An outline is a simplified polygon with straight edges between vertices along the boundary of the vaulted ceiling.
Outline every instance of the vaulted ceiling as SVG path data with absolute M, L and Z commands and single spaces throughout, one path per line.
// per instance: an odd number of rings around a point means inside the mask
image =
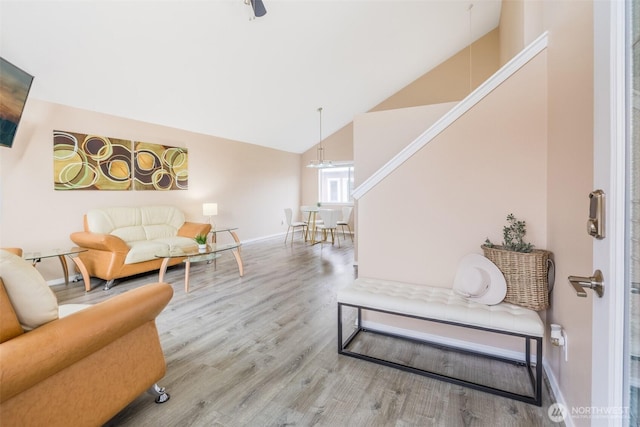
M 30 97 L 94 111 L 298 153 L 304 152 L 319 141 L 318 107 L 323 107 L 323 138 L 351 122 L 355 114 L 364 113 L 499 24 L 500 0 L 476 0 L 471 1 L 447 0 L 263 0 L 268 14 L 252 20 L 250 7 L 241 0 L 109 1 L 82 0 L 70 1 L 0 0 L 0 56 L 35 76 Z

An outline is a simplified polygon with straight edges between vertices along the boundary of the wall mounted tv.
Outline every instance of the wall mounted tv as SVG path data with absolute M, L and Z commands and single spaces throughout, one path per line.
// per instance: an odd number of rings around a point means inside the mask
M 27 73 L 4 59 L 0 57 L 0 146 L 11 147 L 17 130 L 33 79 L 33 77 Z

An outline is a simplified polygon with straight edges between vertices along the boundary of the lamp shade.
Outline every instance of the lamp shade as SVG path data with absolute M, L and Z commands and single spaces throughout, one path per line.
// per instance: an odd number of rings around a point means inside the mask
M 202 208 L 203 212 L 203 216 L 213 216 L 218 214 L 218 208 L 217 203 L 203 203 Z

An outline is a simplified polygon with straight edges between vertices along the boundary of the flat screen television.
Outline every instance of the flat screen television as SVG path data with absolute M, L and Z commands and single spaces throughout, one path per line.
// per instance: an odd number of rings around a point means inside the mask
M 33 79 L 31 75 L 22 70 L 4 59 L 0 57 L 0 146 L 11 147 L 17 130 Z

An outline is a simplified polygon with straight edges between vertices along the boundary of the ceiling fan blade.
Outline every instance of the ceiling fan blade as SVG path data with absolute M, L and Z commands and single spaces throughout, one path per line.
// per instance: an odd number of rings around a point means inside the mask
M 253 9 L 255 17 L 260 17 L 264 16 L 267 12 L 262 0 L 251 0 L 251 5 Z

